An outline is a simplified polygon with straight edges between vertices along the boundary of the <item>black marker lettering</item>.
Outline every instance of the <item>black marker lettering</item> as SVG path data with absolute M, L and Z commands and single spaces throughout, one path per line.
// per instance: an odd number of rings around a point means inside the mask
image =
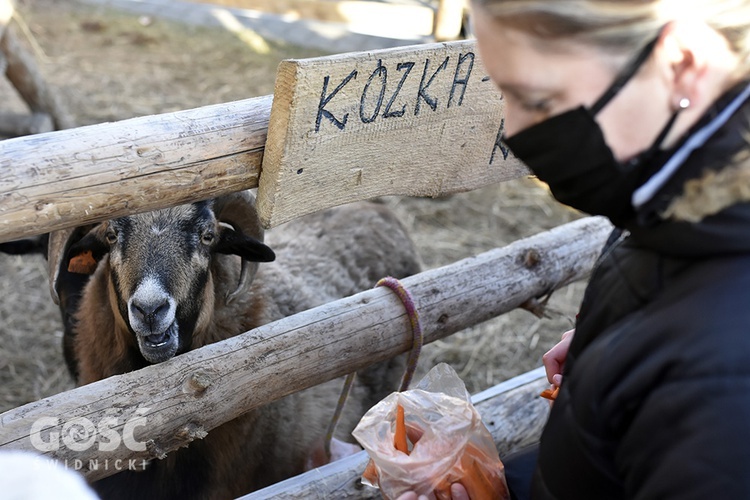
M 326 94 L 330 80 L 330 76 L 325 77 L 317 114 L 315 131 L 319 132 L 320 130 L 322 118 L 325 117 L 331 121 L 339 130 L 344 130 L 348 119 L 349 113 L 345 114 L 342 120 L 338 120 L 331 112 L 325 109 L 325 108 L 329 103 L 343 87 L 347 85 L 352 79 L 356 79 L 357 74 L 357 70 L 353 70 L 335 89 L 330 95 L 326 96 Z
M 504 119 L 502 119 L 500 126 L 493 149 L 490 160 L 489 164 L 491 165 L 494 163 L 498 149 L 501 151 L 504 160 L 507 160 L 510 151 L 507 147 L 502 141 L 504 130 Z
M 470 77 L 472 72 L 475 59 L 475 55 L 472 51 L 464 55 L 460 54 L 454 77 L 453 84 L 449 98 L 448 104 L 448 108 L 450 108 L 453 100 L 456 89 L 458 86 L 462 86 L 461 94 L 458 100 L 458 106 L 462 105 Z M 459 79 L 459 77 L 463 63 L 468 60 L 468 68 L 464 77 Z
M 425 66 L 423 73 L 417 96 L 417 100 L 415 108 L 415 116 L 419 115 L 421 102 L 422 98 L 430 107 L 434 112 L 437 108 L 438 104 L 438 99 L 429 95 L 427 90 L 439 73 L 447 67 L 450 57 L 448 56 L 432 75 L 425 84 L 425 81 L 430 62 L 430 59 L 426 59 Z
M 365 86 L 361 97 L 359 113 L 361 121 L 366 124 L 374 122 L 380 112 L 385 95 L 387 80 L 387 68 L 382 65 L 382 60 L 378 60 L 378 65 L 374 72 L 370 76 Z M 381 80 L 381 88 L 375 110 L 370 117 L 366 117 L 364 113 L 364 108 L 366 103 L 366 99 L 369 88 L 376 76 L 380 76 Z
M 399 117 L 404 116 L 406 109 L 406 105 L 405 103 L 401 110 L 395 111 L 391 111 L 391 109 L 408 76 L 415 65 L 415 62 L 405 62 L 397 64 L 397 70 L 399 71 L 406 70 L 402 76 L 393 95 L 386 106 L 383 116 L 384 118 Z

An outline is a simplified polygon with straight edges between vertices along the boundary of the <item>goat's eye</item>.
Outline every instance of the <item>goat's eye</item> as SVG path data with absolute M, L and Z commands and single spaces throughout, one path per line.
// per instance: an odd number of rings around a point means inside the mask
M 106 239 L 109 244 L 114 244 L 118 241 L 118 236 L 115 230 L 110 228 L 106 231 L 105 236 Z
M 205 231 L 201 236 L 201 240 L 203 244 L 210 245 L 214 240 L 215 236 L 213 231 Z

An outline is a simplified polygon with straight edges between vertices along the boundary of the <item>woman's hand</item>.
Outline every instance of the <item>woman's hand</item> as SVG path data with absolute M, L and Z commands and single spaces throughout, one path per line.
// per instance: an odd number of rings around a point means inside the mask
M 542 358 L 548 381 L 555 387 L 559 387 L 562 381 L 562 374 L 568 352 L 575 330 L 566 331 L 562 336 L 562 340 L 544 354 Z
M 451 485 L 451 500 L 471 500 L 465 488 L 459 483 L 455 483 Z M 407 492 L 398 497 L 397 500 L 428 500 L 428 497 L 425 495 L 419 496 L 413 492 Z

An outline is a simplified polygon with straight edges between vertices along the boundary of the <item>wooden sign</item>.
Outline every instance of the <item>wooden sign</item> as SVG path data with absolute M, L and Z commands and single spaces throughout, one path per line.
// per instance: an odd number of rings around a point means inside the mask
M 473 40 L 299 60 L 284 60 L 279 68 L 259 186 L 258 207 L 263 226 L 271 227 L 321 209 L 358 200 L 387 195 L 438 196 L 477 188 L 483 185 L 525 175 L 528 170 L 509 153 L 500 140 L 503 132 L 503 99 L 481 64 Z

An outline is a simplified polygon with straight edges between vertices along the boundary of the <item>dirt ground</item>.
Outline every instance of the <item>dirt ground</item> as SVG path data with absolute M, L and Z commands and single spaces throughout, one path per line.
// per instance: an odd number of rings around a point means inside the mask
M 257 54 L 237 36 L 221 30 L 188 26 L 116 12 L 67 0 L 20 0 L 18 6 L 23 15 L 29 46 L 34 50 L 49 83 L 61 96 L 79 126 L 201 106 L 272 93 L 276 67 L 280 59 L 322 55 L 313 50 L 270 43 L 270 54 Z M 578 215 L 557 205 L 544 189 L 528 178 L 438 200 L 391 197 L 388 202 L 408 226 L 427 267 L 442 266 L 575 219 Z M 58 312 L 49 295 L 45 261 L 41 256 L 17 257 L 0 256 L 0 412 L 72 387 L 63 363 L 61 351 L 62 328 Z M 583 286 L 577 283 L 553 295 L 546 318 L 540 320 L 525 311 L 516 311 L 428 346 L 422 361 L 424 367 L 443 360 L 452 364 L 466 381 L 472 393 L 541 365 L 541 356 L 572 324 Z M 0 82 L 0 112 L 24 109 L 5 82 Z

